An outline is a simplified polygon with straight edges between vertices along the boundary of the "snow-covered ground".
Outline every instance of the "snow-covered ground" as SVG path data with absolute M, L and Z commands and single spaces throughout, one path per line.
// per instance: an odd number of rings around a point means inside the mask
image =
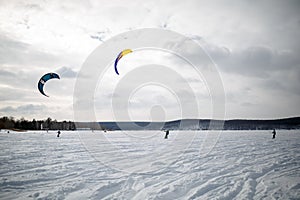
M 89 131 L 71 132 L 62 131 L 61 137 L 57 138 L 55 131 L 47 133 L 42 131 L 14 132 L 8 133 L 2 130 L 0 136 L 0 199 L 173 199 L 300 199 L 300 130 L 278 130 L 276 139 L 272 139 L 271 131 L 223 131 L 219 134 L 214 132 L 194 131 L 171 131 L 168 140 L 163 139 L 165 133 L 157 131 L 132 131 L 124 132 L 118 131 L 104 133 L 100 131 L 93 132 Z

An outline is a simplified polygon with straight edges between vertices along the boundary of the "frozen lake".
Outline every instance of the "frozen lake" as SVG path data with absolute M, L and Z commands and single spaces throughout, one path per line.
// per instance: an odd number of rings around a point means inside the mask
M 57 138 L 55 131 L 47 133 L 41 131 L 15 132 L 6 133 L 3 129 L 0 133 L 0 182 L 0 199 L 173 199 L 300 199 L 300 130 L 278 130 L 276 139 L 272 139 L 271 131 L 223 131 L 219 134 L 214 132 L 194 131 L 171 131 L 168 140 L 163 139 L 165 133 L 158 131 L 131 131 L 125 132 L 117 131 L 104 133 L 100 131 L 93 132 L 89 131 L 71 132 L 62 131 L 61 137 Z

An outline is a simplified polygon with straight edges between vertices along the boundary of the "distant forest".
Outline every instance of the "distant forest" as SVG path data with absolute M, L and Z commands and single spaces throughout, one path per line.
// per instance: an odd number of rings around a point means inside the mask
M 23 118 L 19 119 L 15 119 L 12 117 L 3 117 L 1 118 L 0 119 L 0 129 L 10 129 L 29 130 L 74 130 L 76 129 L 75 124 L 74 122 L 68 121 L 62 121 L 58 122 L 57 120 L 52 120 L 50 117 L 44 120 L 36 120 L 34 119 L 30 121 Z
M 280 119 L 268 120 L 244 120 L 240 119 L 232 120 L 225 120 L 225 121 L 205 119 L 187 119 L 177 120 L 165 122 L 133 122 L 135 121 L 127 122 L 82 122 L 62 121 L 52 120 L 50 117 L 44 120 L 27 120 L 23 118 L 19 119 L 15 119 L 12 117 L 2 117 L 0 120 L 0 129 L 32 130 L 88 130 L 86 129 L 95 130 L 122 130 L 145 130 L 202 130 L 215 129 L 210 127 L 212 123 L 222 123 L 221 129 L 226 130 L 257 130 L 280 129 L 300 129 L 300 117 L 296 117 Z

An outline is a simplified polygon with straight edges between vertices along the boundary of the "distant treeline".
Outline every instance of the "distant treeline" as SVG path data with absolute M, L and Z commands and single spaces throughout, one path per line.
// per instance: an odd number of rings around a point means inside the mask
M 257 130 L 276 129 L 300 129 L 300 117 L 291 117 L 293 118 L 288 118 L 269 120 L 242 120 L 236 119 L 238 120 L 230 120 L 226 121 L 225 120 L 224 129 L 235 130 Z
M 282 119 L 266 120 L 243 120 L 239 119 L 235 120 L 227 120 L 223 121 L 219 120 L 201 119 L 187 119 L 177 120 L 165 122 L 133 122 L 135 121 L 127 122 L 76 122 L 76 126 L 73 121 L 61 121 L 59 122 L 48 117 L 46 120 L 36 120 L 34 119 L 30 121 L 23 118 L 15 120 L 13 117 L 2 117 L 0 120 L 0 129 L 10 129 L 33 130 L 85 130 L 89 129 L 92 130 L 123 130 L 207 130 L 211 129 L 214 130 L 218 129 L 229 130 L 257 130 L 280 129 L 300 129 L 300 117 L 295 117 Z
M 282 129 L 300 129 L 300 117 L 294 117 L 290 118 L 269 120 L 244 120 L 240 119 L 234 120 L 228 120 L 220 121 L 222 120 L 199 119 L 187 119 L 177 120 L 165 122 L 151 122 L 153 123 L 145 122 L 100 122 L 101 127 L 105 127 L 108 130 L 169 130 L 216 130 L 220 129 L 225 130 L 259 130 Z
M 176 129 L 174 130 L 183 129 L 188 129 L 188 127 L 195 130 L 200 130 L 217 129 L 220 127 L 224 130 L 259 130 L 282 129 L 300 129 L 300 117 L 294 117 L 290 118 L 279 119 L 267 120 L 242 120 L 244 119 L 229 120 L 219 121 L 221 120 L 199 119 L 195 119 L 179 120 L 168 122 L 165 124 L 164 129 Z M 213 126 L 213 124 L 224 124 L 221 126 Z M 183 128 L 180 128 L 180 123 L 186 124 L 186 127 L 185 125 L 181 126 Z
M 58 122 L 57 120 L 52 120 L 50 117 L 44 120 L 36 120 L 34 119 L 30 121 L 23 118 L 19 119 L 15 119 L 12 117 L 3 117 L 1 118 L 0 119 L 0 129 L 11 129 L 30 130 L 74 130 L 76 129 L 75 124 L 74 122 L 68 121 L 62 121 Z

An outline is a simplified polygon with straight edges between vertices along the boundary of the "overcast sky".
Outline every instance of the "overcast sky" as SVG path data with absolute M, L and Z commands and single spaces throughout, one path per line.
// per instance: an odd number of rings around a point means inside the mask
M 127 1 L 121 0 L 99 1 L 46 1 L 16 0 L 10 1 L 0 0 L 0 116 L 7 116 L 43 119 L 49 117 L 60 120 L 73 120 L 73 92 L 77 74 L 84 62 L 94 49 L 116 35 L 127 31 L 144 28 L 158 28 L 172 30 L 191 38 L 201 45 L 216 65 L 221 77 L 226 97 L 226 119 L 239 118 L 257 118 L 261 119 L 300 116 L 300 53 L 300 2 L 296 0 L 276 1 L 252 1 L 248 0 L 232 1 L 201 1 L 197 0 L 183 1 L 139 1 L 135 0 Z M 175 94 L 162 87 L 156 86 L 146 86 L 133 92 L 128 103 L 130 108 L 129 112 L 133 120 L 173 120 L 181 117 Z M 108 80 L 101 83 L 95 94 L 95 105 L 97 120 L 102 121 L 114 120 L 112 112 L 109 108 L 113 95 L 122 100 L 122 94 L 112 94 L 108 92 L 117 82 L 112 83 Z M 131 55 L 134 61 L 124 57 L 124 63 L 130 63 L 129 67 L 123 66 L 128 72 L 136 66 L 148 64 L 154 60 L 156 64 L 171 65 L 180 72 L 181 60 L 169 59 L 170 55 L 155 51 L 141 52 Z M 194 76 L 191 70 L 181 72 L 189 82 L 199 101 L 199 114 L 184 117 L 210 118 L 211 114 L 209 95 L 209 89 L 205 89 L 204 81 Z M 62 80 L 50 80 L 44 88 L 49 97 L 42 96 L 37 89 L 37 82 L 42 75 L 49 72 L 58 72 Z M 186 110 L 194 108 L 186 106 Z

